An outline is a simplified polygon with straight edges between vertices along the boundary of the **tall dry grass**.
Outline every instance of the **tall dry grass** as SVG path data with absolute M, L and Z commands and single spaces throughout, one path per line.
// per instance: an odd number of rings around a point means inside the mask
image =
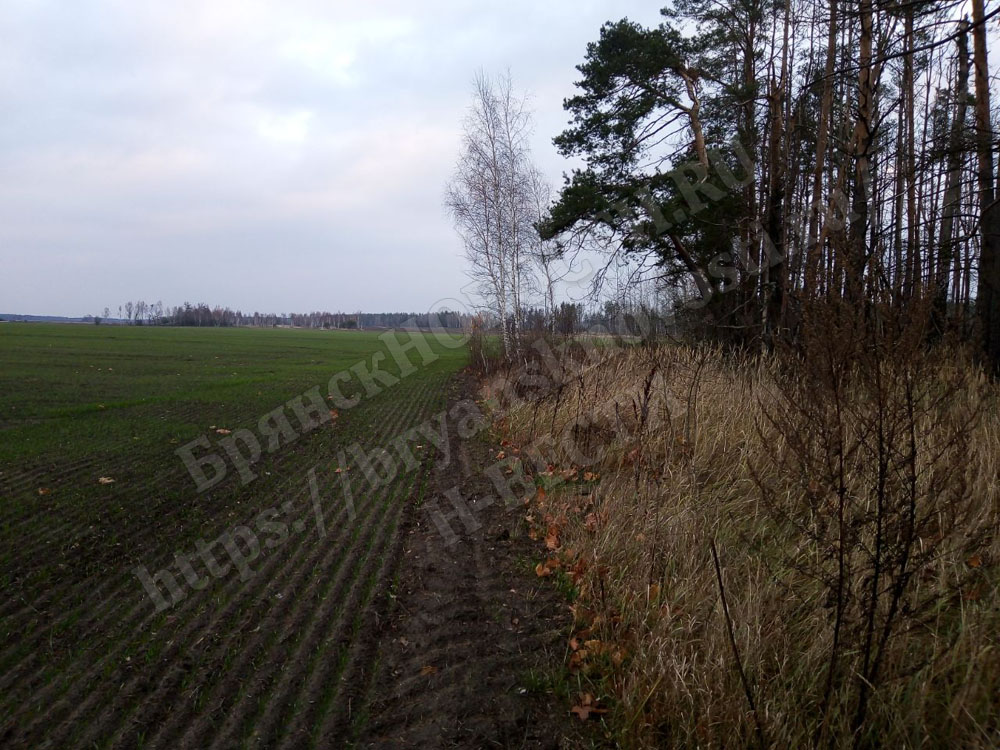
M 1000 597 L 997 586 L 1000 455 L 1000 403 L 996 389 L 962 353 L 925 352 L 903 336 L 875 347 L 837 351 L 837 336 L 806 338 L 799 350 L 752 356 L 727 354 L 708 345 L 591 351 L 588 357 L 541 356 L 528 371 L 495 375 L 485 383 L 503 434 L 544 488 L 525 511 L 551 551 L 539 574 L 553 573 L 576 585 L 577 631 L 566 650 L 569 663 L 612 708 L 607 720 L 621 743 L 633 747 L 1000 747 Z

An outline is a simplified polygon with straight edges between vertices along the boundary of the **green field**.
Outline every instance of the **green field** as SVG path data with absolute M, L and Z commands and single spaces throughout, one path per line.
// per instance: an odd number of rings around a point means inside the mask
M 398 460 L 395 475 L 375 489 L 365 485 L 348 448 L 356 444 L 369 454 L 446 407 L 452 375 L 466 362 L 466 350 L 424 336 L 428 357 L 411 348 L 406 369 L 377 333 L 266 329 L 185 329 L 2 324 L 0 333 L 0 745 L 204 747 L 317 743 L 350 730 L 357 714 L 344 713 L 343 683 L 369 651 L 358 633 L 391 584 L 399 541 L 399 525 L 420 498 L 434 446 L 419 445 L 419 466 L 405 470 Z M 201 437 L 227 469 L 224 480 L 201 492 L 176 451 Z M 159 612 L 134 571 L 140 565 L 151 573 L 171 567 L 185 594 Z M 228 576 L 198 568 L 198 586 L 186 586 L 176 553 L 194 558 L 199 540 L 210 540 L 219 559 L 233 562 Z M 243 465 L 255 478 L 247 482 L 221 444 L 242 430 L 253 433 L 263 448 L 259 460 Z M 299 422 L 289 402 L 316 388 L 336 416 L 311 429 Z M 294 433 L 278 430 L 272 453 L 261 424 L 276 409 L 286 416 Z M 247 570 L 223 547 L 222 538 L 235 542 Z M 257 529 L 259 550 L 237 532 L 237 528 Z M 386 376 L 364 382 L 374 360 Z M 310 492 L 310 469 L 319 493 Z M 406 343 L 408 333 L 388 334 Z

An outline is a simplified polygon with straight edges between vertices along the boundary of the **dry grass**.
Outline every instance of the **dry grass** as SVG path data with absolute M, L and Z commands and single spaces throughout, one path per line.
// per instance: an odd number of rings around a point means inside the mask
M 536 481 L 550 488 L 534 499 L 528 513 L 554 555 L 539 573 L 554 571 L 576 584 L 578 633 L 568 648 L 570 668 L 585 676 L 613 709 L 608 719 L 620 743 L 631 747 L 850 746 L 921 747 L 994 747 L 1000 744 L 1000 654 L 997 650 L 998 610 L 1000 416 L 996 389 L 961 355 L 875 355 L 868 364 L 813 353 L 734 357 L 712 347 L 669 347 L 598 352 L 590 363 L 558 374 L 561 387 L 540 390 L 538 375 L 496 375 L 485 384 L 506 440 L 526 457 L 533 443 L 545 459 L 534 468 Z

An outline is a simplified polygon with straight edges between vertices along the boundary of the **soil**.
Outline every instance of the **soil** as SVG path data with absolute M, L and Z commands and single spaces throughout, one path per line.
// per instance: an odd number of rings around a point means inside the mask
M 490 496 L 488 482 L 479 469 L 492 461 L 486 440 L 475 438 L 452 445 L 452 465 L 433 472 L 436 491 L 407 528 L 394 612 L 380 634 L 379 662 L 368 723 L 358 745 L 368 748 L 578 748 L 586 739 L 568 717 L 567 706 L 552 694 L 535 694 L 529 674 L 549 674 L 563 662 L 570 619 L 566 600 L 532 572 L 527 562 L 540 553 L 527 537 L 522 514 L 497 502 L 479 509 L 472 499 Z M 482 527 L 469 533 L 458 517 L 449 521 L 457 537 L 450 545 L 430 515 L 433 510 L 443 510 L 449 504 L 437 502 L 456 485 Z M 472 394 L 473 382 L 467 378 L 462 382 L 466 397 Z

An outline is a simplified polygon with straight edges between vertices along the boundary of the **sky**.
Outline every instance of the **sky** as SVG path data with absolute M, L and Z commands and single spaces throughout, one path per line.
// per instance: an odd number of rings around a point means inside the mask
M 372 2 L 222 0 L 0 0 L 0 312 L 76 316 L 112 311 L 128 300 L 219 304 L 246 312 L 371 311 L 426 311 L 448 298 L 463 298 L 467 285 L 459 240 L 443 207 L 444 188 L 459 154 L 462 121 L 476 70 L 511 73 L 517 88 L 529 95 L 535 115 L 534 160 L 556 187 L 569 166 L 550 143 L 568 121 L 561 102 L 571 95 L 588 42 L 596 39 L 603 22 L 624 17 L 655 25 L 660 3 L 631 1 Z

